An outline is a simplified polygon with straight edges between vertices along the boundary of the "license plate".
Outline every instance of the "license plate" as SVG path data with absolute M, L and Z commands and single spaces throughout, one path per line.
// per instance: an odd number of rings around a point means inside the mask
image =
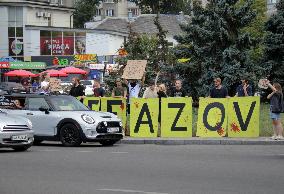
M 16 136 L 11 136 L 11 140 L 27 140 L 28 139 L 27 135 L 14 135 Z
M 117 127 L 113 128 L 109 128 L 106 130 L 110 133 L 114 133 L 119 132 L 119 128 Z

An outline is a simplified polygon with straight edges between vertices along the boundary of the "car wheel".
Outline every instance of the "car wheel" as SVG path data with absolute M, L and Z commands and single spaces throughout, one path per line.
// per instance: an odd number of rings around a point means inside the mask
M 66 124 L 61 128 L 60 133 L 60 140 L 64 146 L 79 146 L 82 142 L 82 141 L 79 130 L 78 129 L 75 125 L 71 124 Z
M 104 146 L 112 146 L 119 140 L 103 140 L 105 141 L 100 141 L 99 143 Z
M 16 151 L 25 151 L 31 147 L 31 145 L 26 145 L 24 146 L 16 147 L 12 147 L 12 149 L 14 149 Z

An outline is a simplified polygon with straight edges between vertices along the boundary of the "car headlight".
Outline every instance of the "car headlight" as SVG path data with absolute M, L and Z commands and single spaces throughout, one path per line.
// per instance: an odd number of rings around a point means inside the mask
M 33 127 L 33 125 L 31 121 L 29 120 L 27 120 L 27 122 L 31 130 Z
M 122 122 L 119 122 L 119 126 L 122 127 L 123 126 Z
M 95 122 L 95 121 L 91 116 L 84 114 L 80 116 L 82 117 L 80 118 L 84 119 L 82 120 L 89 124 L 94 124 Z

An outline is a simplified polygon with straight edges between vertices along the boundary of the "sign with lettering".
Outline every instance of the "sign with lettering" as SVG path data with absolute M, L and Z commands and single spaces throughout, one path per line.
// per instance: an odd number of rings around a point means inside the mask
M 146 99 L 136 98 L 132 98 L 130 108 L 131 112 L 130 117 L 130 136 L 133 137 L 157 137 L 158 127 L 159 103 L 159 99 L 157 98 Z
M 203 137 L 222 137 L 226 135 L 227 129 L 227 123 L 228 113 L 227 109 L 228 103 L 228 99 L 224 98 L 200 98 L 199 103 L 198 119 L 197 128 L 197 132 L 196 136 Z
M 44 69 L 46 68 L 46 64 L 43 62 L 10 62 L 10 69 Z
M 0 62 L 0 69 L 9 68 L 10 68 L 10 63 L 8 62 Z
M 85 97 L 83 101 L 84 105 L 85 105 L 91 109 L 91 110 L 96 111 L 100 111 L 100 98 L 98 97 L 86 97 L 86 99 Z
M 240 98 L 231 98 L 229 99 L 228 108 L 228 136 L 231 137 L 258 137 L 259 135 L 259 119 L 260 101 L 259 97 L 242 97 Z
M 122 78 L 129 79 L 142 79 L 143 76 L 146 68 L 147 62 L 147 60 L 128 60 L 122 76 Z
M 192 98 L 162 98 L 161 105 L 161 137 L 192 137 Z

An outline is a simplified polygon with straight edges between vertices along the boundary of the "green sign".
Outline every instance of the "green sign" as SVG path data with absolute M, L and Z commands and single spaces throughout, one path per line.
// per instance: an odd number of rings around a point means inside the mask
M 10 69 L 44 69 L 46 68 L 46 64 L 43 62 L 10 62 Z

